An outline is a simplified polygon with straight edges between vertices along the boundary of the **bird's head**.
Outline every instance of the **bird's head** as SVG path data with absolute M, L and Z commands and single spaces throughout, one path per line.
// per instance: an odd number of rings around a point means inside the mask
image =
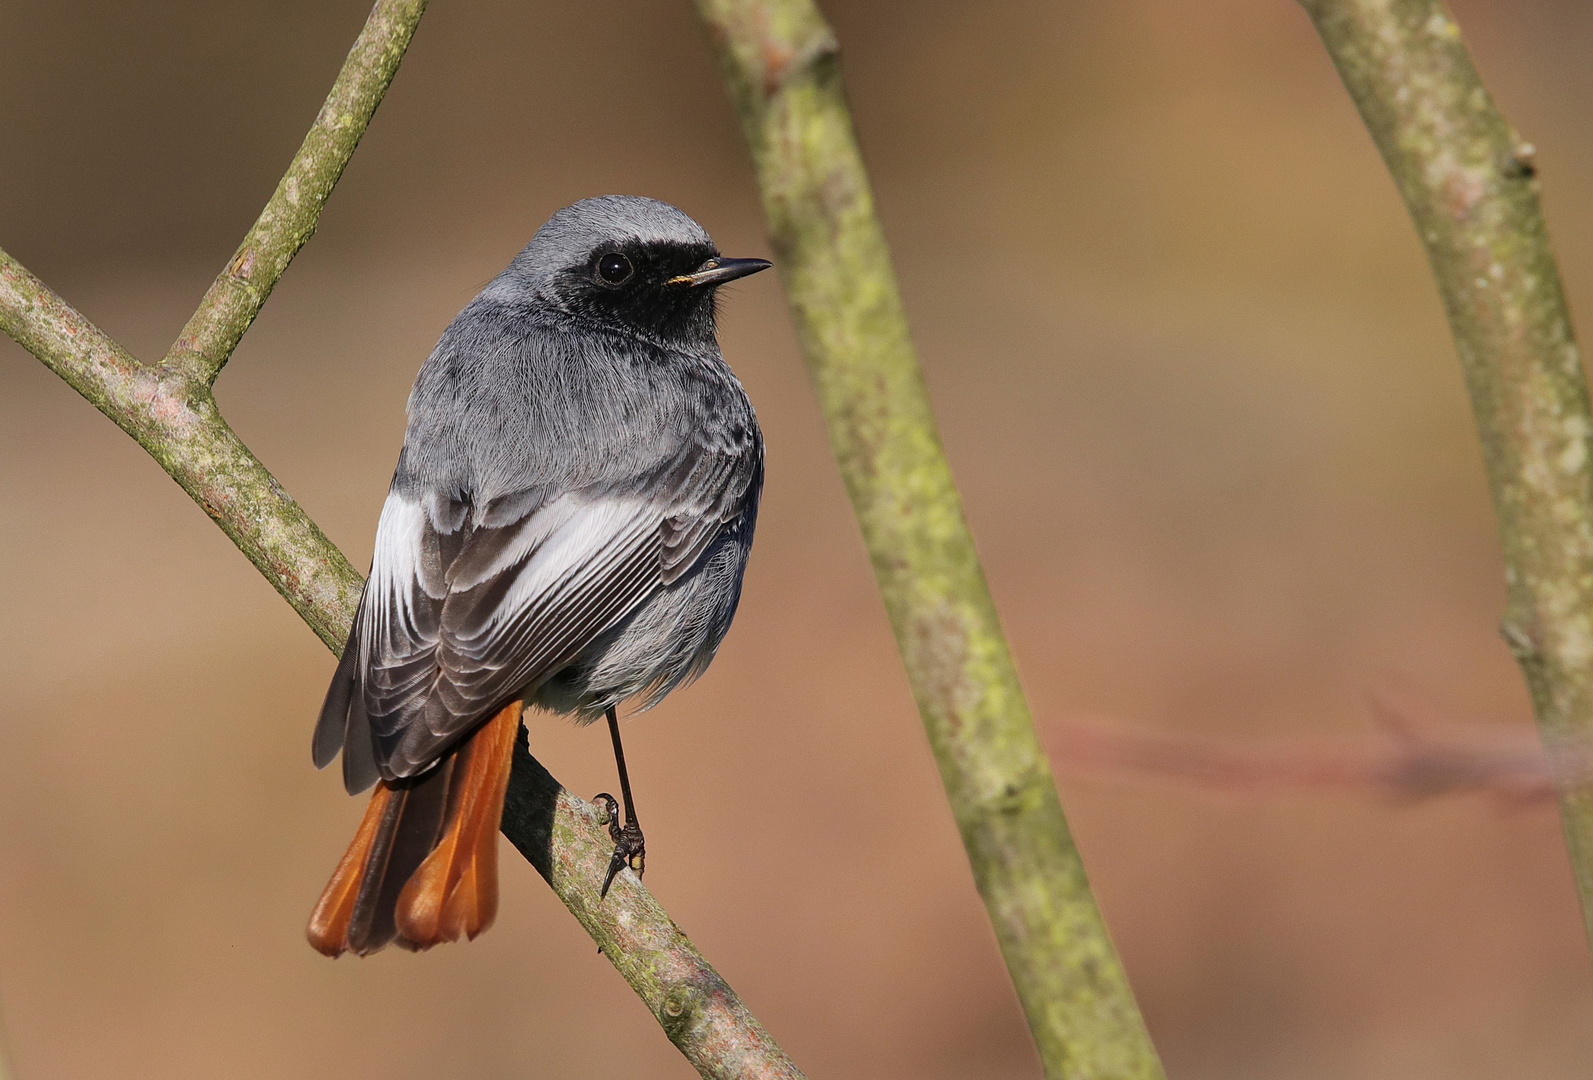
M 490 290 L 509 289 L 504 299 L 530 300 L 619 329 L 668 338 L 712 339 L 715 296 L 718 286 L 770 267 L 768 260 L 723 258 L 702 226 L 673 205 L 649 198 L 614 195 L 586 199 L 554 212 Z

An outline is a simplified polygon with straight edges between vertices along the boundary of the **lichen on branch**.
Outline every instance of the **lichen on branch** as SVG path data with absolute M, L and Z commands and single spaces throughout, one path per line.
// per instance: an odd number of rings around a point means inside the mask
M 406 52 L 427 0 L 378 0 L 303 142 L 267 204 L 220 275 L 215 280 L 161 364 L 211 385 L 294 257 L 314 233 L 324 205 L 361 140 Z
M 974 875 L 1049 1078 L 1160 1078 L 1162 1070 L 1090 890 L 990 597 L 938 433 L 905 318 L 891 261 L 842 90 L 836 38 L 810 0 L 697 0 L 714 41 L 756 166 L 772 245 L 798 334 L 825 415 L 832 449 L 854 506 L 904 663 Z
M 1424 246 L 1442 299 L 1470 394 L 1504 555 L 1508 598 L 1500 630 L 1524 672 L 1540 729 L 1549 745 L 1586 744 L 1593 736 L 1593 423 L 1586 380 L 1541 207 L 1535 150 L 1506 122 L 1482 83 L 1451 14 L 1440 0 L 1301 0 L 1387 165 Z M 1585 922 L 1593 936 L 1593 791 L 1566 778 L 1558 799 Z

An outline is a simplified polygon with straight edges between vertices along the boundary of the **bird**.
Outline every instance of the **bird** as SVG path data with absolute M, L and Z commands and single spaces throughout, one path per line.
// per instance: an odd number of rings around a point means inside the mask
M 306 936 L 324 955 L 370 954 L 392 943 L 414 951 L 483 932 L 497 913 L 496 842 L 516 735 L 527 705 L 589 723 L 606 716 L 626 808 L 623 828 L 613 796 L 603 793 L 615 846 L 601 894 L 625 868 L 642 873 L 646 846 L 632 802 L 615 709 L 633 699 L 645 710 L 707 669 L 737 610 L 765 473 L 764 442 L 750 399 L 720 352 L 715 325 L 718 288 L 771 266 L 765 259 L 723 257 L 702 225 L 668 202 L 613 194 L 585 199 L 554 212 L 528 243 L 454 318 L 422 365 L 407 403 L 407 424 L 395 472 L 377 525 L 371 570 L 315 728 L 311 756 L 319 769 L 341 754 L 344 785 L 351 795 L 376 786 L 360 826 L 313 912 Z

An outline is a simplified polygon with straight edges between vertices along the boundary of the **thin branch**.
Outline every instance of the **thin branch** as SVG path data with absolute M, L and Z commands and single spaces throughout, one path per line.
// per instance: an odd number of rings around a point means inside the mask
M 1593 745 L 1554 747 L 1550 756 L 1535 732 L 1494 726 L 1468 726 L 1451 723 L 1406 703 L 1374 698 L 1370 711 L 1377 730 L 1368 737 L 1250 740 L 1168 731 L 1101 717 L 1076 716 L 1048 726 L 1045 740 L 1059 770 L 1069 773 L 1165 783 L 1176 788 L 1239 796 L 1295 795 L 1309 792 L 1375 797 L 1398 803 L 1411 803 L 1445 796 L 1484 795 L 1508 809 L 1554 804 L 1558 779 L 1586 786 L 1593 782 Z
M 646 889 L 629 870 L 616 877 L 606 899 L 599 896 L 613 847 L 604 810 L 570 794 L 530 755 L 523 726 L 516 743 L 514 765 L 503 818 L 503 831 L 546 880 L 644 1002 L 674 1044 L 703 1077 L 721 1080 L 801 1080 L 801 1072 Z
M 208 385 L 213 383 L 294 256 L 313 235 L 322 209 L 358 145 L 399 66 L 426 6 L 426 0 L 378 0 L 347 58 L 314 123 L 277 188 L 223 272 L 216 279 L 162 363 Z
M 757 170 L 770 234 L 799 336 L 827 421 L 831 445 L 851 497 L 936 760 L 980 890 L 1049 1078 L 1158 1078 L 1162 1071 L 1087 883 L 1003 636 L 945 458 L 905 320 L 889 254 L 842 92 L 835 37 L 810 0 L 697 0 L 718 50 Z
M 208 384 L 177 371 L 141 364 L 6 253 L 0 250 L 0 327 L 136 440 L 211 517 L 331 649 L 342 650 L 362 586 L 361 576 L 228 426 L 219 411 Z
M 212 287 L 170 356 L 161 365 L 143 365 L 7 254 L 0 250 L 0 327 L 142 445 L 231 538 L 335 654 L 342 650 L 363 583 L 360 575 L 223 421 L 211 392 L 212 381 L 293 255 L 313 231 L 317 217 L 410 40 L 424 3 L 383 3 L 375 9 L 298 157 L 226 273 Z M 503 832 L 544 876 L 699 1073 L 714 1080 L 800 1078 L 800 1072 L 632 873 L 622 871 L 605 901 L 597 896 L 612 849 L 600 809 L 569 794 L 528 754 L 522 729 L 506 802 Z
M 1452 17 L 1441 0 L 1302 0 L 1385 161 L 1428 253 L 1468 384 L 1502 542 L 1509 596 L 1500 629 L 1524 673 L 1546 744 L 1587 743 L 1593 738 L 1593 420 L 1582 364 L 1541 210 L 1534 153 L 1499 113 L 1478 76 Z M 1586 926 L 1593 936 L 1593 790 L 1562 782 L 1559 803 Z

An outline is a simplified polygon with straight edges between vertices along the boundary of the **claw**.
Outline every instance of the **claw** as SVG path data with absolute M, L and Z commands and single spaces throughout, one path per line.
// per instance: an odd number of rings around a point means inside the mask
M 622 826 L 619 821 L 619 807 L 613 796 L 607 793 L 599 793 L 593 800 L 604 804 L 608 817 L 608 830 L 615 847 L 600 892 L 600 899 L 604 899 L 614 879 L 621 870 L 629 866 L 640 879 L 645 869 L 645 839 L 639 826 L 632 818 Z

